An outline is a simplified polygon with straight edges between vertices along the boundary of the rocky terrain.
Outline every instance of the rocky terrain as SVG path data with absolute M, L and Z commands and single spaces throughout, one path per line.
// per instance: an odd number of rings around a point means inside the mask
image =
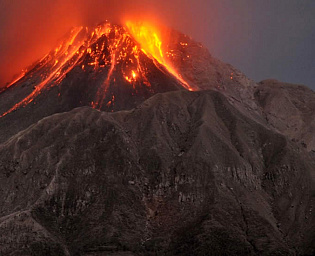
M 301 143 L 309 151 L 315 152 L 315 99 L 314 92 L 310 89 L 304 86 L 284 83 L 282 83 L 276 80 L 267 80 L 261 82 L 255 93 L 255 96 L 259 104 L 262 108 L 268 124 L 294 141 Z
M 54 87 L 55 80 L 35 99 L 36 104 L 28 104 L 0 118 L 0 255 L 178 255 L 315 255 L 315 122 L 315 93 L 306 87 L 269 80 L 256 84 L 236 69 L 212 57 L 204 47 L 186 36 L 173 31 L 174 42 L 188 41 L 189 47 L 169 46 L 177 53 L 172 61 L 187 82 L 200 89 L 193 91 L 185 90 L 181 82 L 144 54 L 141 58 L 141 67 L 146 65 L 152 90 L 144 86 L 144 80 L 139 80 L 135 87 L 120 89 L 118 81 L 124 84 L 119 68 L 115 69 L 113 79 L 109 86 L 111 94 L 122 99 L 98 109 L 90 105 L 102 77 L 107 77 L 109 70 L 106 66 L 102 72 L 91 69 L 87 74 L 77 67 L 67 74 L 59 85 Z M 31 92 L 37 78 L 35 69 L 18 83 L 0 93 L 0 109 L 2 113 Z M 189 55 L 189 60 L 181 57 Z

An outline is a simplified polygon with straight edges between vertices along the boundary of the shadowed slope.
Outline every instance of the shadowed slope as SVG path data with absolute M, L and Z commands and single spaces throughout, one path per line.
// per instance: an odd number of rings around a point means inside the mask
M 312 210 L 314 206 L 314 164 L 302 148 L 298 147 L 283 136 L 272 131 L 243 115 L 219 93 L 214 91 L 196 92 L 181 91 L 155 95 L 133 110 L 113 113 L 100 112 L 87 107 L 56 115 L 44 119 L 16 135 L 0 146 L 1 192 L 1 210 L 0 228 L 1 240 L 10 246 L 1 248 L 3 254 L 15 253 L 57 255 L 92 255 L 96 253 L 116 253 L 120 255 L 127 251 L 131 254 L 204 255 L 293 255 L 297 253 L 314 253 L 314 230 L 315 220 Z

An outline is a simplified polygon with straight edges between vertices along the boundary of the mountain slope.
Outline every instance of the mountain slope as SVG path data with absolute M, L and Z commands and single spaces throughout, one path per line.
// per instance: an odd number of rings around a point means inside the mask
M 315 218 L 312 212 L 314 205 L 314 164 L 303 147 L 299 147 L 284 136 L 260 124 L 244 115 L 228 101 L 223 94 L 213 91 L 194 92 L 181 91 L 155 95 L 133 110 L 113 113 L 100 112 L 87 107 L 48 117 L 31 126 L 0 145 L 1 191 L 0 227 L 1 241 L 9 245 L 1 248 L 2 255 L 43 255 L 93 255 L 110 254 L 122 255 L 129 251 L 129 255 L 144 254 L 189 255 L 288 255 L 314 253 Z
M 310 89 L 302 85 L 297 85 L 285 83 L 282 83 L 276 80 L 267 80 L 260 82 L 255 93 L 255 97 L 262 108 L 267 121 L 269 125 L 296 142 L 303 144 L 308 149 L 306 150 L 315 152 L 315 93 Z

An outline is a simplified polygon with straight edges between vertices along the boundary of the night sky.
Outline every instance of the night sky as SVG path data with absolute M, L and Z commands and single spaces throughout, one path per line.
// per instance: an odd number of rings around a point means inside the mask
M 142 18 L 150 17 L 164 24 L 175 28 L 191 36 L 205 45 L 214 57 L 231 64 L 257 82 L 269 78 L 273 78 L 287 82 L 304 84 L 315 90 L 315 0 L 174 0 L 170 3 L 160 0 L 138 0 L 134 1 L 102 0 L 0 0 L 0 86 L 9 81 L 13 75 L 45 54 L 56 45 L 57 40 L 73 26 L 94 24 L 107 19 L 117 22 L 127 16 Z

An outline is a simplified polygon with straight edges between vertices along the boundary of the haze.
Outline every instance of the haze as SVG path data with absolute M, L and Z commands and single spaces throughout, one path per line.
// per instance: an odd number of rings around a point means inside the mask
M 237 0 L 186 0 L 160 1 L 139 0 L 135 1 L 99 0 L 57 0 L 53 1 L 43 0 L 0 0 L 0 86 L 4 86 L 8 82 L 21 70 L 44 55 L 55 46 L 57 40 L 61 37 L 73 26 L 94 24 L 107 19 L 115 22 L 119 22 L 126 17 L 133 17 L 154 20 L 179 30 L 191 36 L 206 45 L 213 56 L 231 64 L 256 81 L 268 78 L 274 78 L 287 82 L 304 84 L 315 90 L 315 28 L 315 0 Z

